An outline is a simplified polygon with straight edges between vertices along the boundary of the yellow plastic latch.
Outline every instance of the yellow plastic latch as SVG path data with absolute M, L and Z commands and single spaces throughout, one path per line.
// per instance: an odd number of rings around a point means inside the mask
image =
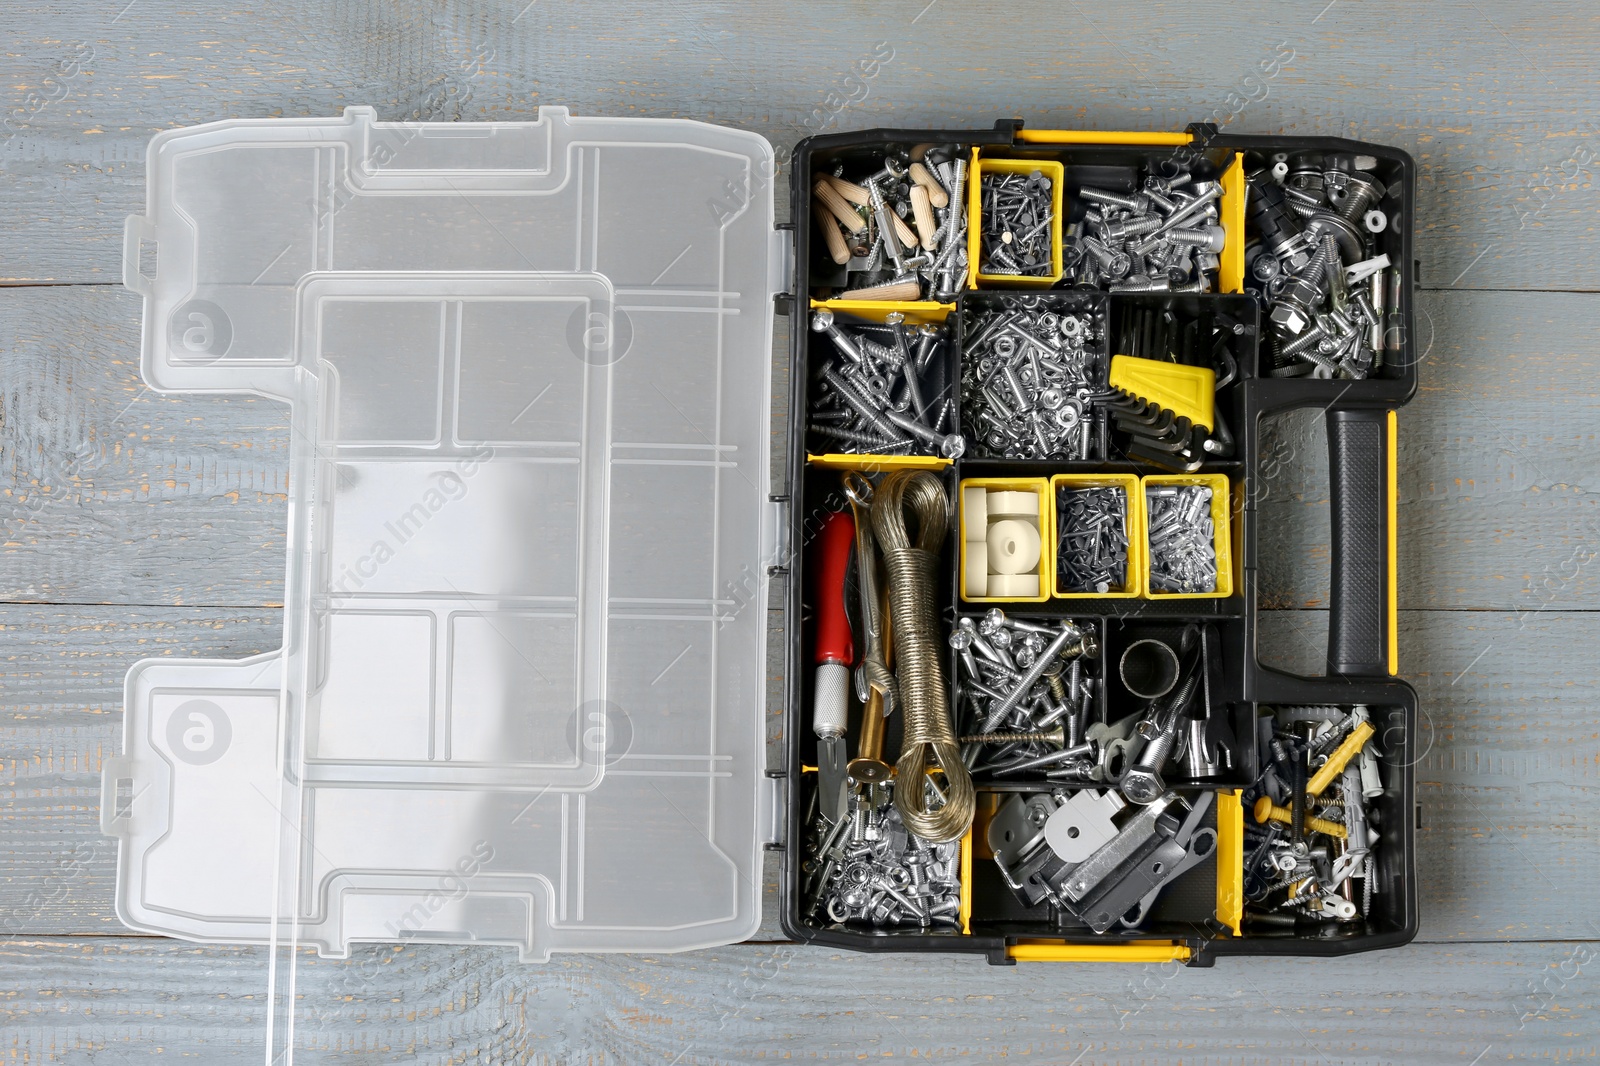
M 1188 419 L 1192 423 L 1210 430 L 1214 425 L 1215 372 L 1211 369 L 1115 354 L 1111 360 L 1109 384 Z
M 1019 962 L 1105 962 L 1146 963 L 1172 961 L 1188 962 L 1194 952 L 1187 945 L 1174 941 L 1146 941 L 1114 942 L 1102 944 L 1074 944 L 1058 941 L 1036 940 L 1022 940 L 1007 947 L 1007 956 Z

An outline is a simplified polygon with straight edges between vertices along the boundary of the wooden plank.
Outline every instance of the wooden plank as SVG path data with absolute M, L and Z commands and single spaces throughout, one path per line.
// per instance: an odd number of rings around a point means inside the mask
M 129 667 L 143 658 L 241 658 L 280 647 L 282 611 L 269 609 L 109 608 L 102 606 L 0 606 L 0 688 L 5 692 L 9 726 L 0 735 L 0 808 L 6 812 L 5 831 L 0 837 L 0 937 L 22 933 L 125 933 L 115 914 L 116 841 L 99 835 L 100 777 L 105 758 L 122 750 L 123 680 Z M 766 857 L 763 938 L 777 938 L 776 856 Z
M 0 682 L 6 694 L 7 729 L 0 731 L 0 808 L 6 812 L 0 880 L 0 936 L 26 931 L 124 932 L 113 908 L 116 842 L 99 834 L 99 782 L 104 759 L 122 749 L 123 677 L 134 662 L 147 657 L 244 657 L 281 646 L 281 611 L 261 609 L 115 609 L 103 607 L 0 607 Z
M 0 392 L 6 411 L 0 430 L 0 464 L 10 483 L 3 498 L 7 534 L 0 546 L 0 598 L 11 601 L 263 605 L 281 602 L 289 435 L 284 406 L 251 397 L 160 396 L 143 387 L 137 372 L 139 304 L 127 296 L 99 286 L 21 289 L 0 295 Z M 1401 603 L 1405 608 L 1556 609 L 1584 606 L 1600 588 L 1592 561 L 1600 550 L 1600 495 L 1587 490 L 1598 453 L 1592 427 L 1600 411 L 1600 297 L 1586 293 L 1426 293 L 1418 300 L 1427 343 L 1420 395 L 1401 412 Z M 1263 549 L 1259 554 L 1264 605 L 1275 607 L 1325 607 L 1328 566 L 1326 447 L 1315 412 L 1307 412 L 1280 435 L 1273 479 L 1261 489 Z M 787 392 L 786 319 L 775 337 L 773 468 L 781 484 Z
M 1600 782 L 1600 753 L 1591 710 L 1600 696 L 1584 633 L 1594 629 L 1591 613 L 1547 610 L 1526 613 L 1401 611 L 1400 673 L 1417 688 L 1420 706 L 1415 777 L 1423 827 L 1416 834 L 1422 921 L 1420 937 L 1425 940 L 1552 938 L 1554 926 L 1535 916 L 1547 907 L 1572 911 L 1571 936 L 1594 937 L 1600 924 L 1571 905 L 1572 893 L 1600 878 L 1600 854 L 1583 842 Z M 1262 611 L 1258 642 L 1264 664 L 1297 673 L 1325 673 L 1326 612 Z M 1570 651 L 1560 645 L 1570 638 L 1579 644 Z
M 283 0 L 260 12 L 208 11 L 202 18 L 177 0 L 140 0 L 121 12 L 58 0 L 8 4 L 0 19 L 16 60 L 1 99 L 11 122 L 0 134 L 12 206 L 0 227 L 0 273 L 17 280 L 114 281 L 119 275 L 123 217 L 142 209 L 144 142 L 159 130 L 226 117 L 332 115 L 348 103 L 372 104 L 388 119 L 528 119 L 539 104 L 562 104 L 588 114 L 698 118 L 755 129 L 784 150 L 805 134 L 882 124 L 987 127 L 996 116 L 1021 115 L 1035 128 L 1177 129 L 1192 121 L 1217 121 L 1231 132 L 1343 135 L 1399 145 L 1419 164 L 1418 251 L 1427 285 L 1489 288 L 1596 289 L 1600 270 L 1582 243 L 1594 232 L 1597 89 L 1588 74 L 1600 32 L 1587 5 L 1571 0 L 1530 9 L 1492 10 L 1471 0 L 1387 4 L 1378 19 L 1362 4 L 1342 4 L 1285 25 L 1271 0 L 1240 0 L 1222 18 L 1209 6 L 1166 2 L 1150 12 L 1102 5 L 1089 17 L 1075 8 L 1032 5 L 986 12 L 982 32 L 971 32 L 971 12 L 948 2 L 919 13 L 865 11 L 842 0 L 796 6 L 717 3 L 667 15 L 655 9 L 608 8 L 602 28 L 550 6 L 518 0 L 439 5 L 363 0 L 330 11 L 307 0 Z
M 1322 960 L 1224 959 L 1209 971 L 1166 966 L 1028 964 L 992 969 L 974 958 L 857 955 L 789 945 L 750 945 L 671 956 L 577 956 L 520 966 L 505 949 L 448 947 L 358 948 L 348 961 L 301 955 L 296 973 L 296 1062 L 730 1063 L 970 1056 L 1061 1063 L 1460 1063 L 1583 1056 L 1600 1021 L 1592 992 L 1596 949 L 1592 944 L 1486 944 L 1431 946 Z M 260 1062 L 264 1050 L 266 954 L 255 949 L 203 948 L 165 939 L 17 939 L 0 948 L 2 1048 L 18 1061 L 82 1061 L 147 1055 L 156 1048 L 216 1065 Z
M 1583 828 L 1596 822 L 1600 758 L 1591 717 L 1598 694 L 1588 656 L 1589 614 L 1551 610 L 1520 618 L 1510 613 L 1405 611 L 1401 663 L 1420 693 L 1424 710 L 1417 779 L 1425 826 L 1418 834 L 1423 940 L 1585 938 L 1596 933 L 1594 918 L 1574 905 L 1600 877 L 1600 853 L 1582 844 Z M 0 932 L 16 934 L 118 932 L 112 899 L 116 850 L 98 829 L 99 776 L 105 757 L 120 749 L 123 675 L 138 658 L 163 655 L 240 657 L 278 646 L 278 611 L 15 606 L 0 607 L 0 662 L 12 727 L 0 734 L 0 808 L 8 811 L 5 833 L 0 834 Z M 776 912 L 776 863 L 768 857 L 762 938 L 780 938 Z M 1293 668 L 1299 644 L 1293 634 L 1276 640 L 1262 638 L 1272 664 Z M 770 737 L 780 737 L 783 722 L 775 709 L 768 716 Z M 1317 612 L 1268 612 L 1279 622 Z M 781 691 L 769 691 L 769 707 L 781 707 Z
M 0 437 L 5 533 L 0 561 L 0 599 L 33 601 L 198 603 L 259 605 L 277 602 L 282 596 L 289 432 L 286 406 L 254 397 L 174 397 L 152 393 L 138 377 L 139 303 L 124 292 L 100 287 L 20 289 L 7 294 L 0 317 L 0 393 L 5 405 Z
M 1399 587 L 1401 608 L 1502 609 L 1518 612 L 1587 606 L 1600 588 L 1593 562 L 1600 553 L 1600 498 L 1593 490 L 1600 445 L 1592 429 L 1600 420 L 1600 348 L 1589 341 L 1600 327 L 1600 303 L 1585 294 L 1522 294 L 1422 293 L 1417 323 L 1422 355 L 1419 393 L 1399 414 Z M 1275 420 L 1276 432 L 1264 444 L 1263 469 L 1271 472 L 1256 489 L 1261 543 L 1257 555 L 1262 602 L 1267 607 L 1326 607 L 1330 561 L 1326 433 L 1320 410 L 1302 409 Z
M 0 601 L 272 606 L 282 601 L 290 435 L 287 406 L 257 397 L 166 395 L 148 389 L 138 374 L 140 303 L 125 292 L 97 285 L 14 289 L 0 295 L 0 521 Z M 771 477 L 783 483 L 788 379 L 786 337 L 781 327 L 775 340 Z

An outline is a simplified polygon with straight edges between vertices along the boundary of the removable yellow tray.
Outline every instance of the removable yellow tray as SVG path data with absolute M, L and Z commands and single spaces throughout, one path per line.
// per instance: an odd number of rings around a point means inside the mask
M 1217 567 L 1217 580 L 1215 591 L 1190 593 L 1157 592 L 1149 587 L 1149 558 L 1148 527 L 1146 523 L 1143 545 L 1146 564 L 1143 594 L 1146 599 L 1175 599 L 1226 598 L 1233 594 L 1234 585 L 1231 528 L 1231 506 L 1230 483 L 1226 474 L 1200 474 L 1148 475 L 1142 478 L 1141 500 L 1146 504 L 1146 519 L 1148 515 L 1146 489 L 1158 485 L 1205 486 L 1212 489 L 1211 514 L 1214 528 L 1213 539 Z
M 1141 597 L 1144 593 L 1147 538 L 1145 532 L 1145 497 L 1138 475 L 1107 473 L 1057 474 L 1050 479 L 1050 505 L 1052 510 L 1051 569 L 1051 595 L 1058 599 L 1113 599 Z M 1055 509 L 1059 489 L 1063 486 L 1074 489 L 1104 487 L 1121 488 L 1127 496 L 1128 558 L 1123 591 L 1102 593 L 1094 592 L 1060 592 L 1055 563 L 1061 518 Z
M 998 477 L 962 479 L 957 485 L 957 538 L 959 544 L 957 582 L 960 598 L 965 602 L 1044 602 L 1050 598 L 1054 569 L 1054 539 L 1053 507 L 1049 482 L 1045 478 Z M 966 595 L 964 579 L 967 556 L 967 541 L 964 535 L 964 488 L 979 487 L 996 491 L 1030 491 L 1039 497 L 1039 526 L 1041 541 L 1040 561 L 1038 569 L 1040 594 L 1032 597 L 1002 597 L 998 596 L 970 597 Z
M 988 158 L 975 149 L 972 175 L 968 183 L 968 259 L 971 288 L 1048 288 L 1061 278 L 1064 272 L 1063 230 L 1064 166 L 1061 162 L 1047 159 Z M 1051 180 L 1051 273 L 1046 276 L 986 275 L 978 272 L 981 250 L 981 178 L 986 173 L 1028 174 L 1037 169 Z

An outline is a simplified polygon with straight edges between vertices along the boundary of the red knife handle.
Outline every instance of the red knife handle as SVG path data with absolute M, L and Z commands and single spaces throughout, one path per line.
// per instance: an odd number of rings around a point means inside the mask
M 854 518 L 850 510 L 830 514 L 824 520 L 814 542 L 812 566 L 816 635 L 814 661 L 819 664 L 833 662 L 849 665 L 853 662 L 853 640 L 846 608 L 845 587 L 850 552 L 855 538 Z

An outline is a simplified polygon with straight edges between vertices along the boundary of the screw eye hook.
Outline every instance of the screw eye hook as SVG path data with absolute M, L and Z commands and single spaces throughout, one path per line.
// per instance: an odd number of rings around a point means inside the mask
M 847 471 L 843 477 L 843 486 L 847 499 L 854 505 L 865 508 L 870 507 L 874 492 L 872 481 L 859 471 Z

